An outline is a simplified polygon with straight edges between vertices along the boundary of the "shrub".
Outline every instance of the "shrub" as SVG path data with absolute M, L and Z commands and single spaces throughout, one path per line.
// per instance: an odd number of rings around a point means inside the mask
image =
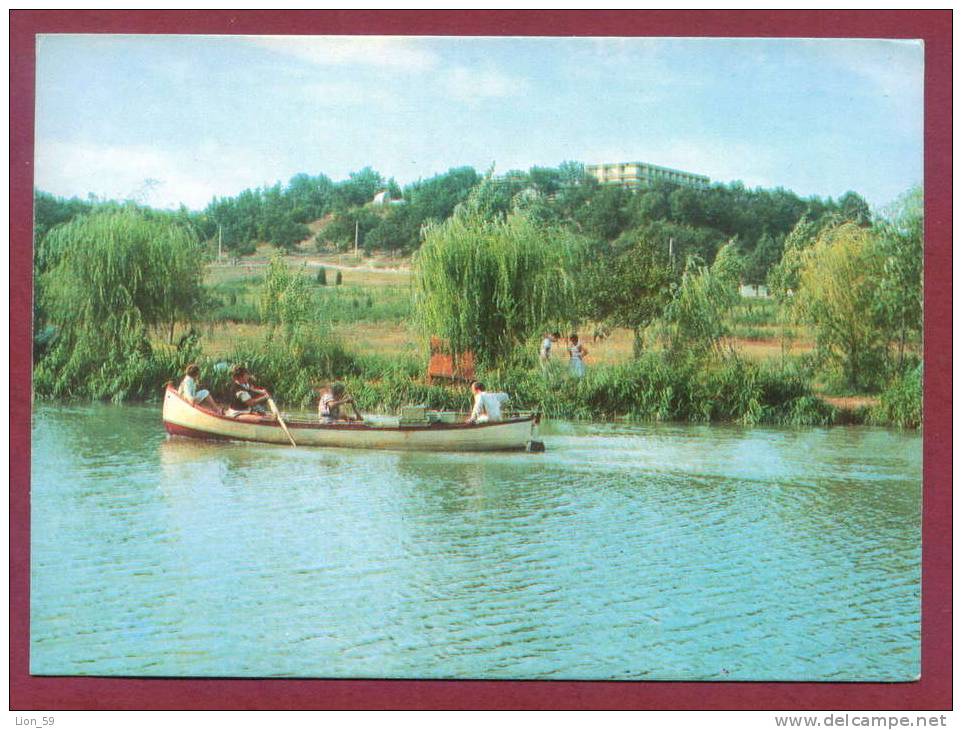
M 722 338 L 730 333 L 728 325 L 731 310 L 739 300 L 736 275 L 738 264 L 738 259 L 732 244 L 727 244 L 719 252 L 716 262 L 711 268 L 703 266 L 694 257 L 688 260 L 681 284 L 664 313 L 664 330 L 668 340 L 670 353 L 676 358 L 692 355 L 700 357 L 710 354 L 720 354 Z
M 870 422 L 879 425 L 894 425 L 900 428 L 920 428 L 922 423 L 923 379 L 923 368 L 921 363 L 916 367 L 910 368 L 892 381 L 881 394 L 879 405 L 872 409 L 869 415 Z
M 300 272 L 292 272 L 279 254 L 271 259 L 261 292 L 260 303 L 261 319 L 274 327 L 279 326 L 283 327 L 286 337 L 290 340 L 298 326 L 311 321 L 318 323 L 318 312 L 313 293 L 305 276 Z

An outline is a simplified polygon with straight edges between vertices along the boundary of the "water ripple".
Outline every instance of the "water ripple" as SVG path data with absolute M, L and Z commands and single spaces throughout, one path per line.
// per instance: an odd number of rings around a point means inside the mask
M 32 490 L 31 665 L 33 673 L 168 676 L 448 677 L 616 679 L 907 680 L 919 673 L 920 440 L 917 436 L 874 429 L 749 429 L 732 427 L 545 424 L 546 454 L 421 454 L 299 449 L 165 439 L 152 409 L 103 407 L 40 408 L 35 413 Z

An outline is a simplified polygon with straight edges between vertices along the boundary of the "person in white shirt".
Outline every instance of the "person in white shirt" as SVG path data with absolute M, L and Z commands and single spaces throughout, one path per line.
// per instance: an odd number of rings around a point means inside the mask
M 540 358 L 543 364 L 549 359 L 551 355 L 552 339 L 549 333 L 545 332 L 543 338 L 540 349 Z
M 560 334 L 556 332 L 552 333 L 545 332 L 543 338 L 539 352 L 540 362 L 542 369 L 547 372 L 551 361 L 552 345 L 560 339 Z
M 502 404 L 509 400 L 509 396 L 502 392 L 486 392 L 482 382 L 474 381 L 471 386 L 474 397 L 474 407 L 466 423 L 480 423 L 500 421 Z
M 204 405 L 205 403 L 214 410 L 219 413 L 223 412 L 222 407 L 217 403 L 208 390 L 204 389 L 198 390 L 197 381 L 200 373 L 199 368 L 196 364 L 192 363 L 185 368 L 185 376 L 178 389 L 178 393 L 186 400 L 193 405 Z

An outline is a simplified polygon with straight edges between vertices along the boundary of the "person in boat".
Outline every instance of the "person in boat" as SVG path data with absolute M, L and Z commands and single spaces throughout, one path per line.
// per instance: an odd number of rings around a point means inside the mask
M 232 369 L 231 403 L 226 415 L 245 420 L 269 420 L 274 417 L 268 413 L 266 404 L 270 397 L 269 392 L 252 384 L 249 371 L 243 366 L 238 365 Z
M 502 404 L 509 400 L 509 396 L 502 392 L 487 392 L 482 382 L 476 381 L 471 384 L 471 389 L 474 396 L 474 406 L 466 423 L 483 423 L 500 421 L 502 417 L 501 412 Z
M 363 418 L 357 409 L 354 399 L 346 391 L 345 386 L 341 383 L 334 383 L 321 392 L 318 409 L 318 415 L 321 421 L 327 423 L 338 421 L 344 421 L 361 422 Z
M 579 341 L 578 333 L 574 333 L 570 335 L 568 351 L 569 353 L 571 373 L 577 378 L 582 378 L 585 373 L 585 369 L 584 358 L 588 355 L 588 350 Z
M 178 389 L 178 393 L 191 404 L 195 406 L 200 406 L 206 404 L 218 413 L 223 413 L 223 409 L 216 401 L 208 390 L 204 389 L 198 389 L 198 380 L 200 373 L 199 365 L 192 363 L 185 368 L 185 375 Z

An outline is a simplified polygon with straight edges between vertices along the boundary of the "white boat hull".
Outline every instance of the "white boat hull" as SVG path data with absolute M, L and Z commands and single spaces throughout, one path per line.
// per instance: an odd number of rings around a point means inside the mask
M 444 451 L 486 451 L 523 450 L 536 436 L 536 417 L 526 416 L 493 423 L 475 424 L 449 424 L 439 423 L 405 426 L 381 426 L 358 423 L 323 424 L 316 421 L 284 420 L 298 446 Z M 172 435 L 206 439 L 245 441 L 290 445 L 288 437 L 276 421 L 255 422 L 227 417 L 188 403 L 171 386 L 165 390 L 163 413 L 164 428 Z

